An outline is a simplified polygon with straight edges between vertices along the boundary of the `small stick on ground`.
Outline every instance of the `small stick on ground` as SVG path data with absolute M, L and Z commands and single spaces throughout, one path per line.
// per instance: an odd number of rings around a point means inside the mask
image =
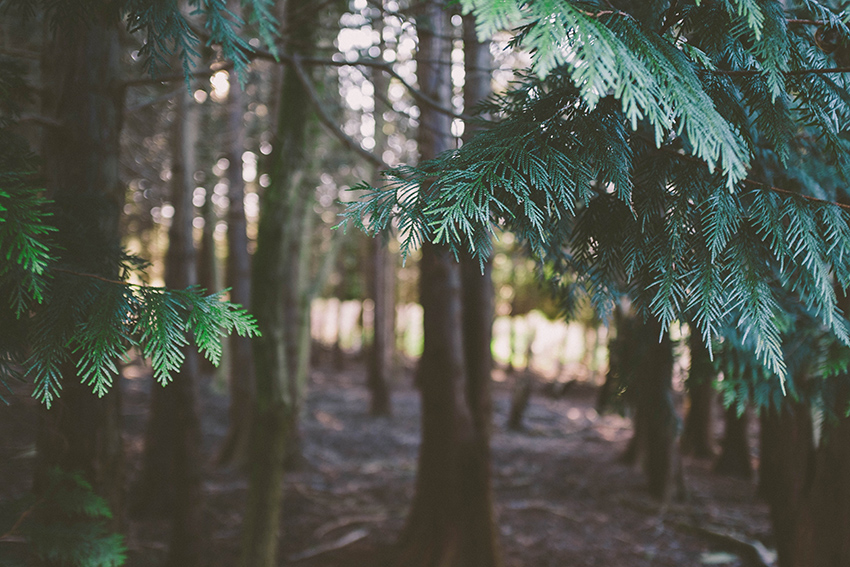
M 365 529 L 359 529 L 351 532 L 334 541 L 325 544 L 321 544 L 287 557 L 287 561 L 292 562 L 296 562 L 301 561 L 315 557 L 331 551 L 339 550 L 360 540 L 368 536 L 369 532 Z
M 363 515 L 340 518 L 322 525 L 314 531 L 314 537 L 320 539 L 324 537 L 328 534 L 338 529 L 355 524 L 378 522 L 384 521 L 389 517 L 385 514 L 377 514 L 375 515 Z

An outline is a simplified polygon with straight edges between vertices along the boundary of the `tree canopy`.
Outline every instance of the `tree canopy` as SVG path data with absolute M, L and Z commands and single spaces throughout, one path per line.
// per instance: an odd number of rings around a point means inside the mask
M 848 148 L 846 136 L 850 98 L 841 58 L 850 35 L 845 14 L 813 1 L 798 2 L 785 11 L 780 2 L 716 1 L 613 3 L 552 0 L 536 2 L 464 0 L 463 7 L 477 16 L 479 34 L 519 26 L 512 46 L 531 50 L 533 66 L 508 92 L 493 98 L 485 108 L 495 119 L 484 132 L 462 146 L 418 167 L 403 166 L 389 172 L 385 186 L 366 189 L 363 199 L 349 207 L 348 218 L 370 230 L 382 230 L 396 217 L 405 252 L 426 240 L 444 242 L 457 251 L 465 248 L 482 259 L 490 253 L 488 236 L 504 228 L 516 232 L 537 260 L 541 274 L 556 289 L 566 309 L 585 296 L 605 315 L 622 294 L 629 294 L 642 312 L 660 320 L 665 328 L 675 319 L 693 322 L 708 343 L 735 328 L 769 374 L 788 380 L 788 312 L 801 309 L 835 341 L 848 346 L 848 326 L 838 300 L 850 284 L 850 229 L 847 211 Z M 817 370 L 844 368 L 835 358 Z M 418 190 L 425 179 L 434 181 L 427 193 Z

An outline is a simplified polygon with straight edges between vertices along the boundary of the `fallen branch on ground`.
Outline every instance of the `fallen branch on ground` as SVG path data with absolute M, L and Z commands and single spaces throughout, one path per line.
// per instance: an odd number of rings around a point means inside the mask
M 351 532 L 332 542 L 321 544 L 298 553 L 288 556 L 286 561 L 293 562 L 297 562 L 312 558 L 325 553 L 343 548 L 367 537 L 369 533 L 367 529 L 359 529 Z

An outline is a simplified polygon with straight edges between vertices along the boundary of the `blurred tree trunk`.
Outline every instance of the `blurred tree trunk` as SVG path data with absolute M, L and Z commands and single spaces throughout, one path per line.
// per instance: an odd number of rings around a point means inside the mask
M 135 488 L 134 507 L 139 512 L 167 516 L 173 521 L 167 566 L 185 567 L 203 564 L 203 537 L 201 479 L 201 435 L 197 393 L 200 360 L 193 344 L 182 348 L 186 360 L 172 382 L 164 387 L 155 382 L 152 386 L 151 408 L 145 438 L 143 465 L 140 482 Z M 193 198 L 195 162 L 195 148 L 198 138 L 199 114 L 190 92 L 183 90 L 177 96 L 174 122 L 172 126 L 171 200 L 174 211 L 169 232 L 169 243 L 165 261 L 165 285 L 179 290 L 196 283 L 196 256 L 192 232 L 194 215 Z
M 118 277 L 118 267 L 114 260 L 120 251 L 119 220 L 124 202 L 124 189 L 118 180 L 119 138 L 122 118 L 123 92 L 117 86 L 120 71 L 117 12 L 92 7 L 91 22 L 63 21 L 56 31 L 47 31 L 43 45 L 42 70 L 42 113 L 57 124 L 46 128 L 43 137 L 43 174 L 48 197 L 55 201 L 55 215 L 52 221 L 59 230 L 56 240 L 64 246 L 63 257 L 85 272 L 112 279 Z M 46 472 L 52 467 L 81 472 L 99 494 L 108 501 L 114 517 L 113 527 L 119 529 L 123 517 L 124 473 L 124 454 L 121 436 L 120 379 L 116 381 L 110 392 L 101 399 L 93 394 L 89 386 L 80 383 L 72 360 L 63 367 L 62 394 L 49 411 L 40 407 L 34 487 L 37 492 L 44 486 Z
M 221 290 L 218 266 L 214 233 L 217 220 L 213 199 L 213 191 L 211 188 L 206 190 L 205 198 L 200 210 L 200 214 L 204 221 L 198 257 L 198 285 L 210 292 Z
M 734 404 L 725 410 L 724 418 L 725 424 L 724 434 L 721 444 L 721 452 L 715 465 L 715 472 L 750 479 L 753 473 L 748 438 L 749 412 L 745 410 L 742 414 L 738 414 L 737 408 Z
M 213 199 L 213 188 L 207 188 L 205 194 L 204 201 L 200 209 L 200 217 L 204 220 L 198 252 L 197 271 L 197 284 L 210 293 L 222 289 L 220 279 L 214 232 L 217 221 Z M 227 364 L 228 350 L 226 346 L 229 338 L 225 338 L 221 364 L 217 369 L 206 357 L 198 356 L 199 375 L 214 376 L 222 370 L 222 366 Z M 190 183 L 190 187 L 194 187 L 194 183 Z
M 716 394 L 712 384 L 715 374 L 708 350 L 699 332 L 692 328 L 689 339 L 690 357 L 690 368 L 687 384 L 688 398 L 690 403 L 684 426 L 681 443 L 682 452 L 701 458 L 709 458 L 714 456 L 714 440 L 713 436 L 714 420 L 713 414 Z
M 661 324 L 654 320 L 648 320 L 627 335 L 637 343 L 632 347 L 634 356 L 622 361 L 631 366 L 625 370 L 632 374 L 630 399 L 634 400 L 635 410 L 633 445 L 634 456 L 641 465 L 647 478 L 648 490 L 652 496 L 662 501 L 668 501 L 675 491 L 682 492 L 681 461 L 677 445 L 679 424 L 672 396 L 673 354 L 669 331 L 661 333 Z
M 617 302 L 614 308 L 608 338 L 608 367 L 604 381 L 598 391 L 596 403 L 596 409 L 600 414 L 608 409 L 617 393 L 618 388 L 621 381 L 622 365 L 621 360 L 629 347 L 628 341 L 626 341 L 627 327 L 630 323 L 621 302 Z
M 843 417 L 845 406 L 836 407 L 838 417 L 824 420 L 819 446 L 814 443 L 814 429 L 809 406 L 802 404 L 788 402 L 781 410 L 771 409 L 762 412 L 760 481 L 762 493 L 769 503 L 778 556 L 778 567 L 828 567 L 850 565 L 850 418 Z
M 394 258 L 389 252 L 385 235 L 379 235 L 371 240 L 372 273 L 370 279 L 371 294 L 374 304 L 372 349 L 369 353 L 367 383 L 371 395 L 370 412 L 373 416 L 389 415 L 391 411 L 390 383 L 393 370 L 395 351 L 395 265 Z M 373 69 L 371 76 L 374 89 L 375 150 L 380 154 L 387 146 L 387 135 L 383 132 L 385 121 L 383 115 L 390 108 L 384 101 L 388 95 L 389 79 L 380 69 Z M 381 36 L 383 28 L 382 18 L 375 23 L 376 32 Z M 374 181 L 376 185 L 381 183 L 380 171 L 375 171 Z M 382 36 L 379 45 L 383 53 L 384 45 Z
M 247 221 L 244 208 L 244 190 L 242 154 L 244 150 L 244 128 L 243 117 L 244 111 L 243 92 L 239 84 L 235 71 L 231 71 L 227 108 L 227 147 L 229 194 L 229 206 L 227 216 L 227 236 L 228 252 L 226 266 L 226 285 L 231 288 L 230 300 L 249 308 L 251 279 L 251 260 L 248 250 Z M 251 349 L 251 339 L 234 335 L 229 338 L 229 387 L 230 399 L 228 432 L 218 457 L 219 464 L 245 464 L 249 437 L 251 408 L 253 396 L 253 357 Z
M 415 497 L 398 546 L 397 565 L 408 567 L 487 567 L 500 565 L 491 501 L 489 458 L 489 323 L 492 316 L 486 291 L 487 279 L 476 273 L 470 293 L 479 288 L 487 299 L 477 298 L 467 310 L 462 304 L 461 270 L 448 249 L 440 245 L 424 244 L 420 267 L 420 295 L 424 313 L 424 350 L 419 363 L 417 381 L 422 395 L 422 434 Z M 419 86 L 429 96 L 448 107 L 451 92 L 449 15 L 436 1 L 421 5 L 416 17 L 419 40 L 417 63 Z M 419 149 L 421 159 L 428 159 L 449 148 L 451 142 L 449 117 L 423 105 L 420 110 Z
M 252 267 L 251 305 L 263 336 L 253 339 L 256 394 L 254 398 L 249 449 L 249 489 L 243 532 L 241 564 L 245 567 L 273 567 L 276 563 L 284 465 L 297 438 L 297 421 L 306 381 L 309 361 L 310 323 L 308 280 L 309 245 L 313 219 L 313 194 L 303 183 L 309 158 L 306 152 L 311 102 L 295 68 L 291 65 L 285 68 L 277 107 L 278 115 L 271 159 L 270 184 L 262 194 L 257 245 Z M 298 56 L 310 56 L 321 8 L 308 0 L 289 0 L 284 7 L 283 26 L 288 29 L 286 53 Z

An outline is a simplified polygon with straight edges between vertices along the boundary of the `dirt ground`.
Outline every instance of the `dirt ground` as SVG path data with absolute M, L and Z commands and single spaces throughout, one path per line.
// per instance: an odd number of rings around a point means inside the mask
M 579 384 L 558 400 L 535 393 L 526 414 L 524 432 L 508 432 L 504 426 L 510 402 L 510 379 L 495 386 L 494 399 L 493 474 L 496 504 L 506 567 L 604 566 L 609 567 L 681 567 L 707 565 L 740 566 L 757 565 L 731 538 L 771 545 L 767 507 L 756 496 L 755 483 L 712 475 L 710 462 L 686 459 L 684 464 L 687 499 L 661 508 L 646 496 L 641 472 L 619 462 L 630 434 L 630 420 L 616 415 L 598 415 L 594 409 L 595 389 Z M 349 361 L 341 372 L 323 364 L 313 372 L 302 425 L 304 461 L 299 469 L 287 474 L 281 532 L 281 565 L 312 567 L 381 567 L 400 531 L 413 493 L 419 437 L 419 401 L 407 368 L 394 385 L 392 418 L 369 418 L 363 365 Z M 230 567 L 236 564 L 246 481 L 238 472 L 207 466 L 205 482 L 208 566 Z M 0 501 L 28 490 L 38 411 L 33 401 L 19 395 L 9 407 L 0 407 Z M 130 480 L 138 473 L 150 380 L 144 368 L 129 366 L 123 379 L 128 476 Z M 132 520 L 127 539 L 130 567 L 158 566 L 166 553 L 167 522 Z M 213 455 L 226 431 L 227 399 L 204 383 L 202 410 L 206 455 Z

